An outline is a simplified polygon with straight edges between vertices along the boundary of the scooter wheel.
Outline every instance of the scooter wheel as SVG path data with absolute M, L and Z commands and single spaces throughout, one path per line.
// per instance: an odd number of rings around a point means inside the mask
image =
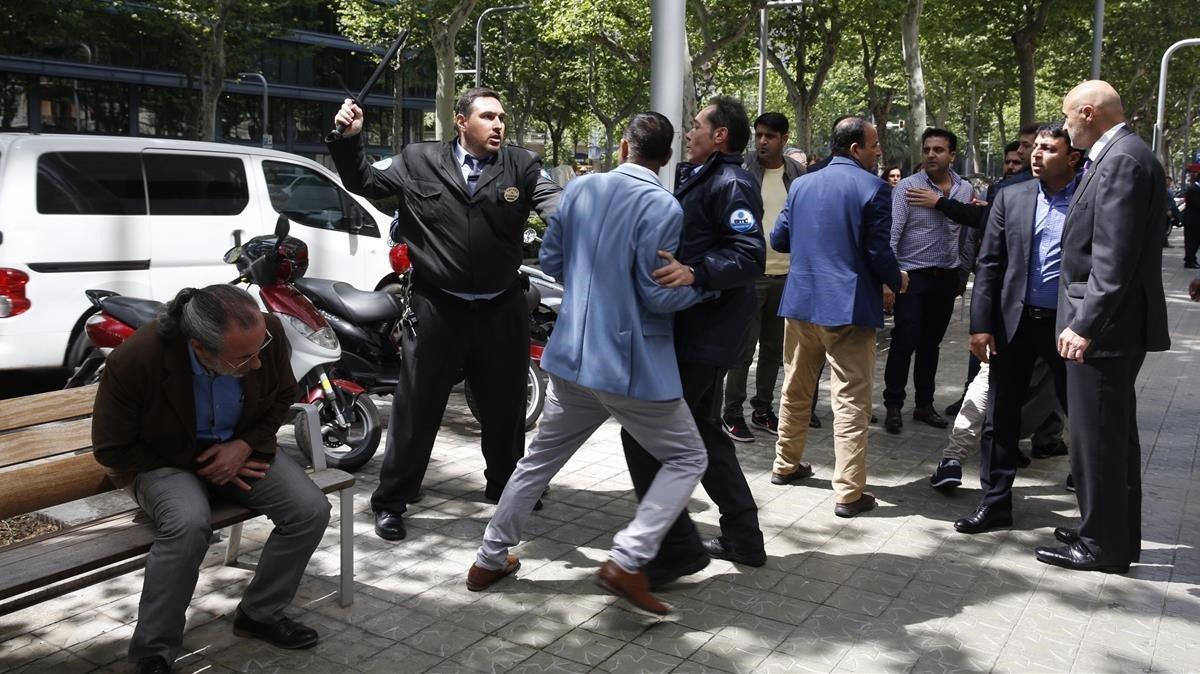
M 321 404 L 319 412 L 323 438 L 316 445 L 323 448 L 328 466 L 353 473 L 367 463 L 376 452 L 382 435 L 382 425 L 379 411 L 373 400 L 365 393 L 354 397 L 354 404 L 343 412 L 349 425 L 345 441 L 336 433 L 335 416 L 329 404 Z M 307 428 L 304 423 L 296 423 L 295 430 L 297 442 L 302 448 L 310 446 Z
M 531 360 L 528 368 L 526 390 L 525 431 L 530 431 L 535 427 L 544 407 L 546 394 L 546 378 L 538 365 Z M 477 403 L 471 389 L 469 383 L 464 383 L 464 393 L 468 408 L 477 421 L 480 419 Z

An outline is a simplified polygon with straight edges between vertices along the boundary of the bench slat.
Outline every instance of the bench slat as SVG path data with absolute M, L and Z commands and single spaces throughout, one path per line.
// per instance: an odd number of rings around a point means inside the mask
M 154 538 L 153 526 L 144 516 L 135 521 L 141 510 L 134 509 L 63 531 L 0 548 L 0 599 L 6 599 L 51 583 L 94 570 L 147 552 Z M 335 468 L 309 473 L 315 484 L 325 493 L 332 493 L 352 486 L 356 478 Z M 212 521 L 214 530 L 253 518 L 255 514 L 240 506 L 225 504 L 213 508 Z
M 58 423 L 47 423 L 7 433 L 0 433 L 0 468 L 21 463 L 73 452 L 91 447 L 91 417 Z
M 63 420 L 86 416 L 91 414 L 98 385 L 90 385 L 83 387 L 56 391 L 4 400 L 0 400 L 0 432 L 37 425 L 43 423 Z
M 34 511 L 110 491 L 115 487 L 103 469 L 89 452 L 80 454 L 25 464 L 0 471 L 0 519 Z

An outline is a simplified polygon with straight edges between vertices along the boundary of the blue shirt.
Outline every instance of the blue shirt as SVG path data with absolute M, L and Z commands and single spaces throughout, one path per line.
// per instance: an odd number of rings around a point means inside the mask
M 232 439 L 243 409 L 243 386 L 240 378 L 228 375 L 212 374 L 200 364 L 189 342 L 187 347 L 193 376 L 193 389 L 196 419 L 196 436 L 198 442 L 210 444 L 225 442 Z
M 1066 187 L 1056 194 L 1047 194 L 1044 184 L 1039 183 L 1028 269 L 1025 303 L 1029 306 L 1046 309 L 1056 309 L 1058 304 L 1058 280 L 1060 276 L 1062 230 L 1071 200 L 1077 185 L 1076 177 Z

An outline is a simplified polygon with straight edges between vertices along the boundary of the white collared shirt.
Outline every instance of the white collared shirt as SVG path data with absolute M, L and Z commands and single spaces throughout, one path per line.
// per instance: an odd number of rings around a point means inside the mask
M 466 161 L 468 154 L 462 146 L 460 141 L 456 140 L 453 147 L 454 156 L 458 164 L 463 177 L 464 183 L 468 182 L 468 178 L 471 172 L 471 168 Z M 489 165 L 495 161 L 496 155 L 491 155 L 493 156 L 483 159 L 475 157 L 476 161 L 481 162 L 485 165 Z
M 1106 145 L 1110 142 L 1119 130 L 1126 126 L 1126 122 L 1120 122 L 1111 128 L 1106 132 L 1092 145 L 1086 157 L 1094 162 L 1103 150 Z

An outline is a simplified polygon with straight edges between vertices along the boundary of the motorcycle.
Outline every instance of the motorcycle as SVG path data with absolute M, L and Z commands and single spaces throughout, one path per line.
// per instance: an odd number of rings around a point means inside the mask
M 343 354 L 336 334 L 310 301 L 296 288 L 308 266 L 307 245 L 288 234 L 291 223 L 281 214 L 274 234 L 255 237 L 227 252 L 223 261 L 237 266 L 240 275 L 230 283 L 258 285 L 260 298 L 265 308 L 280 319 L 290 348 L 290 363 L 300 390 L 300 402 L 317 404 L 321 428 L 322 442 L 329 466 L 349 471 L 357 470 L 373 456 L 381 439 L 382 427 L 379 411 L 363 387 L 350 379 L 330 377 L 327 364 L 337 362 Z M 106 290 L 86 290 L 85 295 L 98 310 L 85 324 L 85 332 L 95 348 L 67 382 L 67 389 L 99 381 L 107 354 L 143 325 L 153 320 L 161 304 L 152 300 L 125 297 Z M 295 425 L 296 441 L 303 448 L 309 446 L 307 425 L 301 422 Z
M 406 317 L 411 281 L 411 265 L 406 244 L 398 243 L 389 250 L 389 262 L 396 275 L 396 281 L 374 292 L 361 291 L 344 282 L 317 278 L 298 279 L 295 286 L 310 299 L 334 331 L 343 347 L 342 355 L 334 368 L 353 380 L 362 383 L 368 392 L 378 394 L 392 393 L 399 378 L 401 359 L 401 339 L 404 330 L 413 328 Z M 530 313 L 530 362 L 527 375 L 525 428 L 529 430 L 535 426 L 544 406 L 546 391 L 546 380 L 540 368 L 540 361 L 561 297 L 561 288 L 551 278 L 532 268 L 522 267 L 520 272 L 529 282 L 525 297 Z M 474 416 L 480 418 L 468 383 L 464 390 L 468 406 Z

